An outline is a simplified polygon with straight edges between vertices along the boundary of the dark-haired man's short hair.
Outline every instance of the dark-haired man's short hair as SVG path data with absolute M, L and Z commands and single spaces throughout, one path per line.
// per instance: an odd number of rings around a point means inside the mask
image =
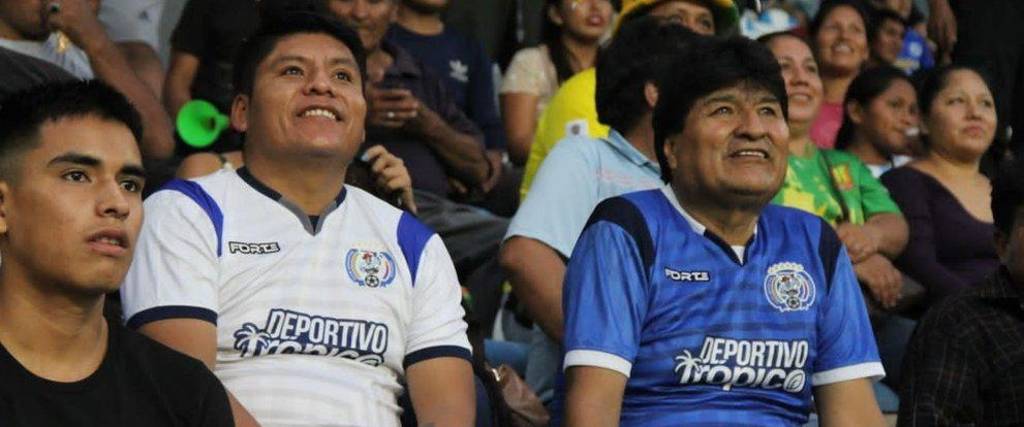
M 358 65 L 361 77 L 365 82 L 366 66 L 366 53 L 357 33 L 339 21 L 325 13 L 314 12 L 290 8 L 283 12 L 261 16 L 261 23 L 250 37 L 240 47 L 233 70 L 233 85 L 235 94 L 251 94 L 253 87 L 256 70 L 260 64 L 274 49 L 279 41 L 284 37 L 297 34 L 326 34 L 336 39 L 347 47 L 351 52 Z
M 1004 234 L 1009 235 L 1014 227 L 1017 215 L 1024 206 L 1024 161 L 1014 160 L 1005 163 L 999 168 L 992 182 L 991 205 L 995 228 Z
M 74 80 L 66 82 L 56 83 L 37 86 L 17 92 L 5 98 L 0 105 L 0 180 L 12 180 L 17 178 L 17 166 L 20 162 L 21 154 L 38 146 L 40 128 L 47 122 L 70 118 L 80 118 L 90 116 L 124 124 L 131 132 L 137 141 L 141 140 L 143 129 L 139 113 L 123 95 L 99 80 Z
M 665 182 L 671 181 L 671 173 L 663 149 L 666 137 L 682 132 L 687 116 L 697 100 L 714 92 L 740 84 L 746 84 L 752 87 L 766 90 L 777 98 L 781 106 L 784 117 L 788 119 L 788 105 L 786 89 L 778 61 L 767 47 L 755 41 L 739 36 L 729 38 L 705 37 L 694 39 L 689 45 L 685 54 L 677 57 L 665 68 L 658 79 L 659 101 L 654 111 L 653 124 L 655 136 L 655 150 Z
M 610 45 L 601 54 L 596 65 L 596 90 L 595 101 L 599 121 L 621 132 L 626 132 L 635 127 L 644 113 L 649 110 L 644 93 L 644 85 L 655 80 L 660 71 L 668 65 L 674 57 L 681 56 L 687 43 L 698 35 L 680 24 L 645 15 L 629 21 L 622 26 Z

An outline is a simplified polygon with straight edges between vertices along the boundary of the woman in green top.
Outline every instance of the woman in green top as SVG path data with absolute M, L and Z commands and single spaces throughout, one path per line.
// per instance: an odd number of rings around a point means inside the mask
M 902 281 L 901 275 L 891 262 L 903 249 L 907 242 L 908 231 L 906 222 L 886 190 L 859 159 L 845 152 L 819 149 L 810 138 L 810 128 L 820 109 L 823 97 L 822 84 L 815 59 L 807 43 L 793 34 L 779 33 L 762 37 L 761 42 L 771 49 L 780 63 L 788 94 L 788 120 L 790 131 L 788 171 L 783 187 L 772 202 L 800 209 L 816 214 L 831 224 L 846 246 L 858 278 L 869 290 L 874 299 L 886 308 L 897 304 Z

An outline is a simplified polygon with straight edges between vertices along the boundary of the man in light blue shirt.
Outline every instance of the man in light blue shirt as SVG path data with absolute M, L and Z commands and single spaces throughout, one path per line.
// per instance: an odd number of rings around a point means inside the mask
M 501 254 L 501 264 L 508 273 L 515 293 L 535 322 L 526 374 L 527 382 L 546 403 L 553 395 L 554 381 L 561 363 L 560 345 L 563 331 L 562 286 L 566 262 L 594 207 L 604 199 L 629 192 L 660 187 L 662 183 L 654 149 L 651 121 L 658 94 L 654 78 L 671 58 L 679 55 L 694 33 L 675 23 L 663 22 L 653 17 L 637 18 L 625 24 L 597 63 L 596 102 L 599 119 L 613 129 L 607 138 L 571 137 L 561 141 L 549 155 L 539 170 L 531 191 L 512 220 Z

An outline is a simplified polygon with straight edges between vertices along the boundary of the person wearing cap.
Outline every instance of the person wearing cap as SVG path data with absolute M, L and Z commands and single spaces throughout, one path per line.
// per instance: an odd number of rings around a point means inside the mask
M 697 39 L 657 78 L 659 98 L 653 114 L 654 145 L 665 186 L 606 199 L 597 206 L 577 242 L 566 269 L 564 286 L 566 403 L 565 420 L 567 426 L 802 426 L 816 407 L 822 425 L 879 426 L 885 425 L 869 384 L 884 375 L 860 291 L 844 246 L 830 226 L 815 215 L 769 203 L 785 179 L 788 137 L 786 88 L 778 63 L 766 47 L 743 37 Z
M 525 199 L 537 171 L 547 155 L 560 140 L 568 136 L 587 136 L 598 138 L 607 136 L 609 128 L 598 120 L 594 98 L 596 83 L 595 69 L 588 69 L 564 82 L 551 100 L 538 122 L 537 128 L 527 161 L 520 190 L 521 198 Z M 739 17 L 739 9 L 734 0 L 623 0 L 620 14 L 615 26 L 616 31 L 629 20 L 648 15 L 678 22 L 698 34 L 709 35 L 722 35 L 734 33 Z

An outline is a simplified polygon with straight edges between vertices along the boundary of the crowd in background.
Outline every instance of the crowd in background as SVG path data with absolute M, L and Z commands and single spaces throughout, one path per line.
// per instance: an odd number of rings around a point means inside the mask
M 462 288 L 476 364 L 510 365 L 544 405 L 551 406 L 562 365 L 564 323 L 562 282 L 580 232 L 600 200 L 632 191 L 658 188 L 664 184 L 652 123 L 659 90 L 655 83 L 692 37 L 742 35 L 767 47 L 779 62 L 787 93 L 788 167 L 783 186 L 772 202 L 816 214 L 834 229 L 847 250 L 862 292 L 887 377 L 873 387 L 882 412 L 909 419 L 929 420 L 909 402 L 929 387 L 942 387 L 924 356 L 940 344 L 917 327 L 940 322 L 928 310 L 979 286 L 1000 270 L 990 180 L 1000 163 L 1023 151 L 1024 121 L 1024 5 L 1012 0 L 753 0 L 327 0 L 309 2 L 309 9 L 328 14 L 354 29 L 366 51 L 366 134 L 346 181 L 416 216 L 439 235 L 453 260 Z M 165 1 L 63 0 L 55 11 L 43 0 L 0 2 L 0 98 L 36 84 L 98 78 L 126 96 L 140 113 L 144 130 L 138 144 L 150 175 L 147 194 L 172 178 L 193 179 L 245 166 L 245 128 L 221 125 L 202 143 L 183 133 L 183 127 L 238 115 L 238 52 L 264 17 L 284 13 L 288 0 L 187 0 L 169 40 L 160 39 L 158 28 Z M 673 22 L 678 30 L 647 21 L 648 31 L 619 32 L 626 16 Z M 217 111 L 195 119 L 188 111 L 201 99 Z M 1014 396 L 1006 413 L 1024 414 L 1024 396 Z M 983 363 L 972 349 L 962 349 L 966 363 Z M 377 158 L 402 166 L 383 172 Z M 158 52 L 169 45 L 170 57 L 164 62 Z

